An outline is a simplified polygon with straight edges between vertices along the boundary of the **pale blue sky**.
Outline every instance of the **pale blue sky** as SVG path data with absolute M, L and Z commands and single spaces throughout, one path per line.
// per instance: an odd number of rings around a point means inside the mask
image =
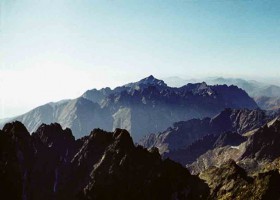
M 0 28 L 1 72 L 0 77 L 1 107 L 0 118 L 19 114 L 40 104 L 65 98 L 73 98 L 79 96 L 84 90 L 95 87 L 114 86 L 139 79 L 152 74 L 159 78 L 171 76 L 190 77 L 222 76 L 233 77 L 249 77 L 253 79 L 280 77 L 280 1 L 276 0 L 231 0 L 198 0 L 194 1 L 188 0 L 183 1 L 169 0 L 129 1 L 111 0 L 95 1 L 83 0 L 77 1 L 63 0 L 0 0 Z

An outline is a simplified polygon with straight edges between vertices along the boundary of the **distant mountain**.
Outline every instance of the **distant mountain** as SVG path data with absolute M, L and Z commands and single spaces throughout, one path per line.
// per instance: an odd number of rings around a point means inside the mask
M 275 110 L 280 109 L 280 97 L 273 97 L 261 96 L 259 97 L 255 97 L 254 99 L 260 108 L 266 110 Z
M 233 78 L 213 77 L 207 77 L 203 79 L 183 79 L 179 77 L 168 77 L 163 79 L 172 86 L 182 86 L 188 83 L 193 82 L 191 83 L 196 83 L 204 81 L 208 84 L 213 85 L 225 85 L 223 84 L 230 85 L 235 85 L 244 90 L 252 97 L 256 96 L 260 96 L 260 91 L 261 89 L 265 89 L 272 85 L 267 84 L 260 82 L 252 80 L 247 80 L 239 78 Z
M 4 199 L 23 200 L 39 199 L 44 200 L 54 199 L 59 200 L 111 199 L 120 200 L 126 199 L 147 200 L 152 199 L 159 200 L 166 199 L 191 200 L 206 199 L 209 194 L 208 186 L 196 176 L 191 175 L 186 168 L 170 160 L 162 160 L 156 148 L 149 151 L 140 147 L 135 147 L 131 137 L 126 130 L 117 129 L 112 133 L 106 132 L 99 129 L 93 130 L 89 135 L 77 140 L 74 138 L 70 129 L 63 130 L 59 124 L 41 125 L 31 136 L 28 132 L 24 125 L 17 121 L 12 123 L 6 124 L 0 132 L 0 194 Z
M 224 84 L 229 85 L 235 85 L 244 90 L 252 97 L 253 97 L 256 102 L 261 109 L 268 110 L 274 110 L 280 108 L 280 86 L 271 84 L 264 83 L 252 80 L 248 80 L 237 78 L 225 78 L 219 77 L 217 78 L 206 78 L 202 81 L 204 81 L 208 84 L 213 85 L 217 85 L 215 84 L 222 85 Z M 192 82 L 199 82 L 203 80 L 197 79 L 183 79 L 179 77 L 169 77 L 164 79 L 166 82 L 172 86 L 181 86 L 187 83 Z
M 262 96 L 271 97 L 280 97 L 280 86 L 263 83 L 252 80 L 237 79 L 229 78 L 215 78 L 213 79 L 208 79 L 206 82 L 210 84 L 220 84 L 235 85 L 243 89 L 252 97 L 258 97 Z
M 168 84 L 171 87 L 181 87 L 189 83 L 195 83 L 202 82 L 205 80 L 191 79 L 184 79 L 177 76 L 171 76 L 173 77 L 169 77 L 163 78 L 164 82 Z
M 225 132 L 219 135 L 213 134 L 204 136 L 204 137 L 198 140 L 197 140 L 190 145 L 185 148 L 171 151 L 164 154 L 162 158 L 169 158 L 175 161 L 180 163 L 184 166 L 185 166 L 192 163 L 196 161 L 197 158 L 204 154 L 208 151 L 214 149 L 227 146 L 237 146 L 246 141 L 246 137 L 243 136 L 237 133 L 231 132 Z
M 280 87 L 275 85 L 269 85 L 263 88 L 261 88 L 261 90 L 256 94 L 254 95 L 256 96 L 260 96 L 275 97 L 280 97 Z
M 258 91 L 259 90 L 264 87 L 266 86 L 266 84 L 252 80 L 247 80 L 239 78 L 225 78 L 219 77 L 217 78 L 209 78 L 207 79 L 207 83 L 212 84 L 218 84 L 235 85 L 243 89 L 250 95 L 254 97 Z
M 228 78 L 218 77 L 214 78 L 208 77 L 210 78 L 204 78 L 203 80 L 199 79 L 183 79 L 179 77 L 166 77 L 168 78 L 164 78 L 164 79 L 170 86 L 179 87 L 184 85 L 190 82 L 192 82 L 192 83 L 205 81 L 207 84 L 214 85 L 218 84 L 219 85 L 224 85 L 222 84 L 231 85 L 235 85 L 244 90 L 252 97 L 256 100 L 258 104 L 261 109 L 274 109 L 274 107 L 278 107 L 280 106 L 279 102 L 280 94 L 280 86 L 271 84 L 264 83 L 252 80 L 247 80 L 239 78 Z
M 76 137 L 82 137 L 93 128 L 101 128 L 110 131 L 116 128 L 123 128 L 128 130 L 132 133 L 132 137 L 137 141 L 145 135 L 149 133 L 162 131 L 175 122 L 195 118 L 212 117 L 227 107 L 234 108 L 247 108 L 252 109 L 257 108 L 257 104 L 248 95 L 245 91 L 235 86 L 218 85 L 212 86 L 208 85 L 204 82 L 195 84 L 188 84 L 179 88 L 173 88 L 168 86 L 164 82 L 153 77 L 152 75 L 137 82 L 118 87 L 114 89 L 106 88 L 98 90 L 94 89 L 86 91 L 82 96 L 76 99 L 47 104 L 36 108 L 25 114 L 11 119 L 20 121 L 24 123 L 29 131 L 33 132 L 39 127 L 41 123 L 48 123 L 57 122 L 61 124 L 63 128 L 70 127 Z
M 188 148 L 188 146 L 195 142 L 199 140 L 206 139 L 205 142 L 206 146 L 211 144 L 206 142 L 212 140 L 215 142 L 219 135 L 223 133 L 228 131 L 235 132 L 241 134 L 245 133 L 249 131 L 260 127 L 272 119 L 275 116 L 271 116 L 264 111 L 260 110 L 236 109 L 226 109 L 220 113 L 212 118 L 196 119 L 174 123 L 173 127 L 170 127 L 164 131 L 159 133 L 147 135 L 138 143 L 147 148 L 155 147 L 159 148 L 160 153 L 163 154 L 169 152 L 170 158 L 176 157 L 176 152 L 180 154 L 180 150 Z

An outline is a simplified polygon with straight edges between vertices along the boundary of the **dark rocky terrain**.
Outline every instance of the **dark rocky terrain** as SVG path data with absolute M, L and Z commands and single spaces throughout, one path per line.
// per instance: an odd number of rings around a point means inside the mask
M 219 142 L 215 140 L 221 140 L 221 134 L 229 132 L 235 133 L 241 135 L 258 128 L 273 119 L 276 115 L 260 110 L 236 109 L 226 109 L 213 118 L 195 119 L 175 123 L 174 125 L 163 132 L 156 134 L 150 134 L 143 138 L 139 143 L 140 144 L 147 148 L 157 147 L 164 158 L 168 157 L 184 165 L 192 163 L 195 160 L 201 155 L 209 150 L 219 146 L 214 144 Z M 234 138 L 230 138 L 227 145 L 237 146 L 237 142 L 241 143 L 242 139 L 237 140 L 238 136 Z M 232 136 L 227 134 L 224 136 Z
M 242 159 L 250 158 L 258 160 L 267 160 L 272 161 L 275 159 L 280 156 L 280 121 L 278 118 L 273 124 L 268 127 L 268 125 L 267 124 L 262 127 L 251 136 L 248 139 L 245 146 L 245 150 L 241 158 Z
M 151 133 L 163 131 L 175 122 L 184 121 L 195 118 L 212 117 L 226 108 L 243 108 L 254 109 L 258 107 L 254 100 L 243 90 L 235 86 L 217 85 L 212 86 L 205 83 L 188 84 L 179 88 L 174 88 L 167 86 L 164 82 L 153 77 L 154 76 L 150 76 L 137 82 L 118 87 L 114 89 L 106 88 L 98 90 L 95 89 L 86 91 L 82 96 L 76 99 L 60 101 L 60 102 L 46 104 L 34 109 L 27 113 L 9 120 L 10 121 L 17 120 L 22 122 L 30 132 L 34 132 L 43 123 L 52 123 L 56 122 L 61 124 L 63 128 L 69 127 L 77 138 L 84 136 L 94 128 L 101 128 L 108 131 L 112 131 L 116 128 L 123 128 L 131 132 L 133 138 L 136 142 L 145 135 Z
M 280 200 L 280 191 L 279 187 L 280 181 L 280 175 L 277 170 L 273 170 L 266 172 L 258 173 L 254 176 L 248 176 L 247 172 L 236 164 L 233 160 L 230 160 L 218 167 L 211 167 L 202 173 L 201 172 L 200 177 L 206 181 L 211 189 L 210 199 L 217 199 L 230 200 L 234 199 L 243 200 L 251 199 L 258 200 Z
M 213 160 L 215 156 L 205 157 L 203 163 L 209 163 L 207 167 L 201 168 L 199 176 L 191 175 L 189 171 L 181 165 L 169 159 L 162 159 L 157 148 L 146 149 L 141 146 L 135 146 L 131 137 L 125 129 L 117 129 L 113 132 L 107 132 L 100 129 L 94 129 L 88 136 L 75 140 L 70 129 L 64 129 L 57 123 L 48 125 L 42 124 L 31 136 L 24 125 L 18 121 L 6 124 L 0 132 L 0 195 L 9 199 L 22 199 L 26 200 L 37 199 L 71 200 L 100 199 L 145 199 L 149 200 L 160 199 L 172 200 L 179 199 L 183 200 L 202 199 L 214 200 L 219 199 L 254 199 L 261 200 L 280 199 L 280 177 L 279 173 L 280 167 L 280 152 L 279 148 L 280 120 L 276 119 L 266 125 L 254 131 L 251 135 L 243 136 L 237 133 L 225 132 L 218 135 L 207 135 L 188 147 L 189 152 L 184 151 L 190 156 L 197 151 L 204 151 L 204 147 L 208 145 L 212 152 L 220 150 L 216 155 L 217 160 Z M 257 167 L 249 169 L 245 166 L 254 162 L 258 163 Z M 209 151 L 202 156 L 210 155 Z M 234 154 L 229 151 L 239 151 Z M 234 161 L 233 155 L 238 155 Z M 211 158 L 212 162 L 206 160 Z
M 196 176 L 191 175 L 188 171 L 180 165 L 168 159 L 162 160 L 156 148 L 149 151 L 139 146 L 135 148 L 132 139 L 127 131 L 122 129 L 117 129 L 112 133 L 103 131 L 100 129 L 93 130 L 90 135 L 77 140 L 74 139 L 70 129 L 64 129 L 58 124 L 44 125 L 43 123 L 31 136 L 23 125 L 18 121 L 6 124 L 0 132 L 0 195 L 6 199 L 11 199 L 15 200 L 20 199 L 26 200 L 35 199 L 49 200 L 54 199 L 98 199 L 168 199 L 207 199 L 209 192 L 208 186 Z
M 237 146 L 227 146 L 214 148 L 201 155 L 197 160 L 188 166 L 189 170 L 194 174 L 199 173 L 204 170 L 212 166 L 219 166 L 228 160 L 233 159 L 248 172 L 253 173 L 259 170 L 272 162 L 280 157 L 279 139 L 280 131 L 279 127 L 280 125 L 280 119 L 274 119 L 274 120 L 266 124 L 262 127 L 256 130 L 250 135 L 246 141 Z
M 190 145 L 183 149 L 174 150 L 163 154 L 163 158 L 169 158 L 175 161 L 180 163 L 185 166 L 192 163 L 196 161 L 196 159 L 208 151 L 213 149 L 228 146 L 237 146 L 246 141 L 246 138 L 237 133 L 231 132 L 225 132 L 219 135 L 217 135 L 213 134 L 204 136 L 204 137 L 198 140 L 197 140 Z

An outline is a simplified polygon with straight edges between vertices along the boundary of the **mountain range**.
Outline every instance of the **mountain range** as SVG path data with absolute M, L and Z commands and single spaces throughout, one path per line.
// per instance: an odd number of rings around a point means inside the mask
M 280 109 L 261 110 L 256 103 L 244 90 L 232 85 L 209 85 L 204 82 L 187 84 L 181 87 L 170 87 L 163 81 L 150 76 L 137 82 L 131 83 L 112 89 L 108 88 L 87 90 L 81 97 L 47 104 L 34 109 L 27 113 L 9 120 L 0 131 L 0 196 L 9 199 L 21 199 L 26 200 L 39 199 L 64 200 L 137 199 L 152 200 L 156 199 L 176 200 L 257 199 L 261 200 L 280 199 L 280 147 Z
M 244 90 L 253 98 L 261 109 L 268 110 L 272 110 L 279 109 L 280 107 L 280 86 L 278 85 L 261 82 L 253 80 L 247 80 L 240 78 L 232 78 L 214 77 L 210 77 L 202 79 L 183 79 L 179 77 L 168 77 L 163 79 L 170 85 L 175 87 L 179 87 L 184 85 L 187 83 L 192 82 L 194 83 L 204 81 L 208 84 L 217 85 L 215 84 L 222 85 L 224 84 L 229 85 L 235 85 Z
M 239 165 L 244 168 L 248 172 L 252 174 L 269 165 L 272 167 L 271 162 L 278 159 L 280 155 L 279 143 L 280 123 L 279 117 L 270 122 L 265 124 L 261 127 L 257 129 L 252 133 L 246 136 L 246 140 L 236 145 L 232 146 L 224 146 L 212 149 L 203 154 L 194 162 L 188 165 L 187 166 L 191 172 L 195 174 L 203 171 L 213 166 L 219 167 L 224 163 L 231 159 L 235 161 Z
M 226 145 L 225 142 L 220 143 L 223 138 L 224 142 L 228 136 L 229 138 L 227 143 L 236 143 L 236 141 L 243 141 L 241 135 L 247 133 L 260 127 L 274 118 L 275 114 L 260 110 L 236 109 L 232 109 L 228 108 L 212 118 L 196 119 L 174 123 L 172 127 L 167 128 L 165 131 L 158 133 L 150 134 L 144 137 L 140 140 L 139 144 L 147 148 L 156 147 L 164 158 L 170 158 L 184 165 L 190 164 L 196 160 L 200 155 L 217 146 Z
M 181 200 L 252 199 L 267 200 L 280 198 L 279 186 L 280 182 L 280 155 L 279 144 L 280 120 L 276 119 L 269 124 L 257 129 L 247 140 L 242 136 L 236 133 L 229 133 L 221 134 L 215 144 L 215 149 L 227 147 L 229 149 L 228 144 L 233 145 L 243 144 L 242 150 L 239 145 L 231 149 L 243 152 L 239 154 L 239 160 L 233 161 L 232 156 L 224 157 L 223 162 L 217 167 L 217 163 L 202 170 L 199 175 L 191 175 L 189 171 L 181 165 L 169 159 L 162 159 L 157 148 L 146 149 L 141 146 L 135 146 L 130 134 L 125 129 L 117 129 L 113 132 L 107 132 L 100 129 L 93 129 L 88 136 L 75 140 L 70 129 L 64 129 L 57 123 L 48 125 L 42 124 L 34 133 L 30 134 L 22 123 L 17 121 L 6 124 L 0 132 L 0 195 L 5 198 L 17 200 L 21 199 L 28 200 L 34 199 L 75 200 L 125 199 L 164 200 Z M 250 171 L 241 167 L 239 162 L 244 161 L 252 163 L 251 159 L 261 163 Z M 203 164 L 208 163 L 204 158 Z M 229 150 L 225 149 L 222 154 Z
M 254 100 L 243 90 L 235 86 L 219 85 L 207 85 L 205 82 L 193 84 L 190 83 L 179 88 L 169 87 L 164 81 L 159 80 L 152 76 L 150 76 L 137 82 L 127 84 L 113 89 L 107 88 L 87 90 L 82 96 L 75 99 L 69 100 L 65 100 L 40 106 L 22 115 L 11 119 L 7 122 L 16 120 L 21 121 L 27 128 L 30 132 L 34 132 L 43 123 L 49 124 L 55 122 L 60 123 L 63 128 L 71 128 L 75 137 L 79 138 L 84 136 L 94 128 L 100 128 L 108 131 L 112 131 L 116 128 L 122 128 L 131 132 L 133 139 L 137 141 L 147 134 L 162 131 L 171 126 L 174 122 L 183 121 L 195 118 L 213 117 L 226 108 L 243 108 L 254 109 L 258 107 Z M 2 128 L 4 123 L 2 122 Z

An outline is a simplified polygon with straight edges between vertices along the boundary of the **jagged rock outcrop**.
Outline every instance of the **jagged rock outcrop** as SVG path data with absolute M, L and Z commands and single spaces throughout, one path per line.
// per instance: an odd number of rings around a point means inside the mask
M 244 143 L 240 144 L 242 145 L 236 146 L 229 146 L 219 147 L 209 150 L 205 153 L 198 157 L 193 163 L 189 164 L 186 166 L 192 174 L 198 174 L 209 168 L 213 166 L 219 167 L 226 162 L 230 160 L 238 161 L 244 151 Z M 248 160 L 248 167 L 252 168 L 253 166 L 256 167 L 257 163 L 254 162 L 250 164 Z
M 168 152 L 164 154 L 163 153 L 163 158 L 170 158 L 175 161 L 180 163 L 185 166 L 190 164 L 196 161 L 197 158 L 204 154 L 208 151 L 213 149 L 220 148 L 228 146 L 232 148 L 238 146 L 242 143 L 246 141 L 246 138 L 242 136 L 239 134 L 231 132 L 225 132 L 220 135 L 210 134 L 212 135 L 207 135 L 200 139 L 196 141 L 184 149 L 180 149 Z
M 209 185 L 211 189 L 211 194 L 209 199 L 222 199 L 226 200 L 237 199 L 250 199 L 261 200 L 280 199 L 280 192 L 279 188 L 280 180 L 280 175 L 278 171 L 269 171 L 265 173 L 259 173 L 255 176 L 251 177 L 247 175 L 246 171 L 237 165 L 233 160 L 229 160 L 218 168 L 216 167 L 212 167 L 200 174 L 200 177 L 205 180 Z
M 27 169 L 30 168 L 31 161 L 33 158 L 32 153 L 32 149 L 31 140 L 28 132 L 26 128 L 19 122 L 15 122 L 14 124 L 6 124 L 3 129 L 0 133 L 0 180 L 0 192 L 1 196 L 6 197 L 10 199 L 25 199 L 28 195 L 26 192 L 27 173 Z
M 99 129 L 94 129 L 88 136 L 75 140 L 70 129 L 64 129 L 57 123 L 49 125 L 42 124 L 31 136 L 21 122 L 14 122 L 5 125 L 0 132 L 0 195 L 13 199 L 22 199 L 26 200 L 35 199 L 58 199 L 68 199 L 72 200 L 83 199 L 181 199 L 206 199 L 209 193 L 208 186 L 196 176 L 191 175 L 188 171 L 180 165 L 170 160 L 162 160 L 156 148 L 149 151 L 139 146 L 135 148 L 132 138 L 126 130 L 116 129 L 114 133 L 106 132 Z
M 92 128 L 101 128 L 108 131 L 114 130 L 116 128 L 124 128 L 130 131 L 134 140 L 137 141 L 145 135 L 149 133 L 158 132 L 164 130 L 175 122 L 195 118 L 212 117 L 227 107 L 236 108 L 245 108 L 254 109 L 258 107 L 252 98 L 243 90 L 235 86 L 218 85 L 210 86 L 205 83 L 189 84 L 179 88 L 174 88 L 167 86 L 162 80 L 158 80 L 152 75 L 137 82 L 118 87 L 114 89 L 106 88 L 98 90 L 95 89 L 86 91 L 82 96 L 76 99 L 47 104 L 34 109 L 27 113 L 10 120 L 18 120 L 25 124 L 27 128 L 30 132 L 34 132 L 42 123 L 52 123 L 57 122 L 61 124 L 63 128 L 70 127 L 76 137 L 82 137 L 92 130 Z
M 54 199 L 56 195 L 58 185 L 62 175 L 67 167 L 70 163 L 72 157 L 78 149 L 78 143 L 76 143 L 70 129 L 63 130 L 59 124 L 41 125 L 36 132 L 30 135 L 22 123 L 16 121 L 16 122 L 6 124 L 0 136 L 0 151 L 1 155 L 0 162 L 1 184 L 5 185 L 0 193 L 9 197 L 9 195 L 15 195 L 13 199 Z M 9 186 L 9 190 L 4 189 Z
M 220 147 L 209 150 L 205 153 L 198 157 L 196 161 L 191 164 L 187 166 L 190 171 L 195 174 L 199 173 L 204 170 L 212 166 L 219 166 L 223 163 L 230 159 L 234 160 L 241 166 L 249 172 L 253 173 L 253 172 L 258 170 L 269 164 L 271 162 L 279 157 L 280 157 L 279 138 L 280 132 L 280 119 L 276 118 L 262 127 L 256 130 L 250 135 L 246 141 L 237 146 L 230 146 Z
M 207 197 L 207 186 L 194 176 L 190 176 L 190 174 L 178 164 L 174 163 L 173 161 L 167 160 L 162 161 L 157 150 L 152 148 L 151 153 L 139 146 L 135 148 L 133 144 L 132 139 L 127 131 L 123 130 L 116 130 L 113 135 L 113 141 L 107 148 L 101 160 L 97 163 L 95 168 L 91 174 L 91 179 L 86 187 L 84 195 L 85 195 L 86 199 L 164 199 L 202 199 Z
M 195 119 L 174 123 L 173 127 L 168 128 L 163 132 L 157 134 L 153 134 L 147 135 L 138 143 L 148 148 L 155 147 L 159 148 L 161 154 L 167 152 L 174 151 L 180 149 L 185 149 L 194 142 L 202 138 L 207 135 L 220 135 L 220 134 L 228 131 L 235 132 L 239 134 L 245 133 L 249 131 L 260 127 L 266 123 L 271 120 L 272 116 L 268 115 L 265 111 L 259 110 L 237 109 L 226 109 L 211 119 L 209 118 L 199 119 Z
M 245 151 L 244 152 L 241 158 L 241 159 L 250 158 L 258 160 L 267 160 L 272 161 L 276 158 L 280 156 L 280 119 L 278 119 L 269 127 L 266 125 L 262 127 L 250 137 L 246 143 Z

